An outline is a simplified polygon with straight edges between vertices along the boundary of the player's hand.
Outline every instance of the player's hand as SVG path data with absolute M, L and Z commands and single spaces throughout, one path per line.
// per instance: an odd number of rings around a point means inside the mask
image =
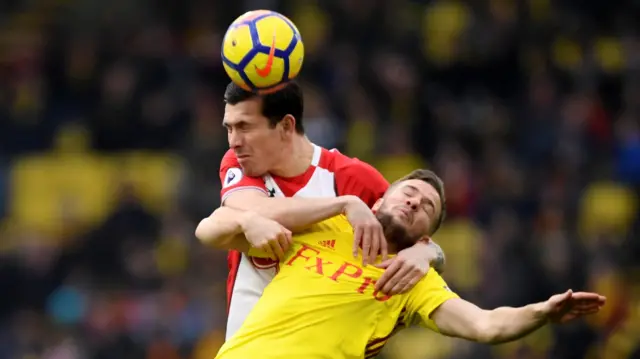
M 252 247 L 259 249 L 267 253 L 274 260 L 283 260 L 286 252 L 292 243 L 292 233 L 277 222 L 259 215 L 255 213 L 247 212 L 242 219 L 241 224 L 246 238 Z
M 353 256 L 357 257 L 359 248 L 362 248 L 363 265 L 374 264 L 379 253 L 382 257 L 383 261 L 387 259 L 388 253 L 387 243 L 382 226 L 368 206 L 359 198 L 351 195 L 347 204 L 346 204 L 344 212 L 348 220 L 354 229 L 354 233 Z
M 562 324 L 580 317 L 597 313 L 606 302 L 606 297 L 596 293 L 586 292 L 574 292 L 569 290 L 564 293 L 551 296 L 547 301 L 543 303 L 543 311 L 551 322 L 560 323 Z
M 393 295 L 406 292 L 413 288 L 428 272 L 430 267 L 430 262 L 429 257 L 433 249 L 426 244 L 419 244 L 399 252 L 397 256 L 376 265 L 379 268 L 385 269 L 385 271 L 376 283 L 376 290 L 388 295 Z

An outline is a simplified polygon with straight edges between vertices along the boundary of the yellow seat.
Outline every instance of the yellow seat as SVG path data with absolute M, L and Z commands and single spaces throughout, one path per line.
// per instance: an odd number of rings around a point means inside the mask
M 375 164 L 375 166 L 386 179 L 391 182 L 395 181 L 418 168 L 427 168 L 426 164 L 419 155 L 410 153 L 406 154 L 401 154 L 381 157 Z
M 148 152 L 132 152 L 118 157 L 116 160 L 118 164 L 118 173 L 123 183 L 128 183 L 132 184 L 136 193 L 145 207 L 154 212 L 159 213 L 169 208 L 176 195 L 181 167 L 181 162 L 179 157 L 173 155 L 167 154 Z
M 445 337 L 419 327 L 414 327 L 400 331 L 390 339 L 383 351 L 385 358 L 396 359 L 409 359 L 413 358 L 430 359 L 443 359 L 450 358 L 455 346 L 457 339 Z
M 442 226 L 434 236 L 434 240 L 441 246 L 447 258 L 446 269 L 444 276 L 446 280 L 451 282 L 457 289 L 462 290 L 470 291 L 477 287 L 480 282 L 480 255 L 482 248 L 482 232 L 477 228 L 473 222 L 467 219 L 452 219 L 444 222 Z
M 82 224 L 92 224 L 103 220 L 112 209 L 122 185 L 131 184 L 145 206 L 156 213 L 161 212 L 169 207 L 175 197 L 181 167 L 181 163 L 178 157 L 159 153 L 134 152 L 113 156 L 103 156 L 80 151 L 58 151 L 50 154 L 23 157 L 14 164 L 11 174 L 12 192 L 9 208 L 11 219 L 18 225 L 55 235 L 64 229 L 63 218 L 70 218 Z
M 633 191 L 628 188 L 616 183 L 602 182 L 591 184 L 584 192 L 580 206 L 579 227 L 582 235 L 586 237 L 590 238 L 597 234 L 613 232 L 615 238 L 624 238 L 630 228 L 634 217 L 638 208 L 638 200 Z
M 104 218 L 111 207 L 111 194 L 113 193 L 112 168 L 109 162 L 100 157 L 88 154 L 67 154 L 63 155 L 45 155 L 24 157 L 16 162 L 12 169 L 11 177 L 12 185 L 12 197 L 10 203 L 10 214 L 17 223 L 39 231 L 59 233 L 64 225 L 63 218 L 70 218 L 81 223 L 94 223 Z

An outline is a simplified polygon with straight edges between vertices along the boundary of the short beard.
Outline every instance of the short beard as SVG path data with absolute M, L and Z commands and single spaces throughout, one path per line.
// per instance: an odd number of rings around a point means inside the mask
M 405 226 L 397 222 L 392 215 L 383 211 L 377 211 L 376 217 L 383 227 L 385 237 L 390 246 L 395 249 L 395 253 L 413 246 L 420 238 L 420 236 L 410 236 Z

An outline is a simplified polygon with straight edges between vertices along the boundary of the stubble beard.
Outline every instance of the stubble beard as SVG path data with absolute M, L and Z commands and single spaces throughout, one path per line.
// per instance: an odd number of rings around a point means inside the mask
M 384 234 L 390 249 L 392 248 L 396 253 L 412 246 L 419 240 L 419 236 L 411 236 L 408 232 L 406 226 L 398 221 L 394 216 L 385 210 L 382 209 L 376 212 L 376 217 L 383 227 Z

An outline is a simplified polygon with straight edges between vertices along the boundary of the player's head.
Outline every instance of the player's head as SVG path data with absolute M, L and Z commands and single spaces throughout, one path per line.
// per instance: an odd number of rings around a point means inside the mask
M 421 239 L 426 239 L 437 231 L 444 219 L 446 211 L 446 201 L 443 182 L 433 171 L 419 169 L 410 173 L 392 184 L 383 197 L 372 207 L 376 212 L 376 216 L 383 226 L 387 240 L 395 245 L 398 251 L 411 246 Z
M 301 89 L 296 83 L 290 82 L 287 86 L 276 92 L 264 95 L 260 95 L 247 91 L 232 83 L 227 86 L 224 97 L 226 103 L 223 124 L 227 129 L 230 148 L 234 150 L 245 173 L 250 176 L 260 176 L 268 172 L 281 161 L 282 156 L 291 155 L 286 144 L 292 140 L 294 136 L 304 135 L 304 129 L 302 121 L 303 109 L 303 98 Z

